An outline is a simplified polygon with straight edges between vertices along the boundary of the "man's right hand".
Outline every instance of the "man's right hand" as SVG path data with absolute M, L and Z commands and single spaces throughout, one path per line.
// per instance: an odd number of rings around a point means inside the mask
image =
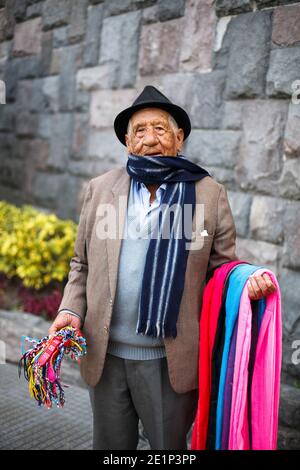
M 66 312 L 65 313 L 61 312 L 63 313 L 59 313 L 49 329 L 48 334 L 49 336 L 53 336 L 58 330 L 67 326 L 71 326 L 74 328 L 80 329 L 81 325 L 81 320 L 73 315 L 70 314 Z

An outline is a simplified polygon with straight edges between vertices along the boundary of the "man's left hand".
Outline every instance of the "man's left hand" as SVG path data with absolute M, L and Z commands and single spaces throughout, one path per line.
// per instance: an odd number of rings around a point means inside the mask
M 269 275 L 265 273 L 261 275 L 256 275 L 249 276 L 248 285 L 248 293 L 251 300 L 258 300 L 267 295 L 276 291 L 276 287 L 273 283 Z

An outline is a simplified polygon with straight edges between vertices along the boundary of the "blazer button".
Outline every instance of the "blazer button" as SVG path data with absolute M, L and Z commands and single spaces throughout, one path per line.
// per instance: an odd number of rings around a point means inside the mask
M 104 329 L 107 334 L 109 330 L 107 326 L 104 326 Z
M 112 305 L 112 301 L 113 303 L 112 298 L 110 298 L 109 303 L 110 301 L 110 305 Z

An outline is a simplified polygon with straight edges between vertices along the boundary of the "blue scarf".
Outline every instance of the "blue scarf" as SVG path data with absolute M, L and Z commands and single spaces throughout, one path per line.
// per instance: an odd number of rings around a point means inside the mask
M 140 156 L 129 153 L 127 163 L 127 172 L 134 179 L 145 184 L 157 184 L 168 183 L 161 199 L 161 205 L 168 208 L 173 207 L 170 211 L 162 208 L 159 214 L 160 218 L 157 227 L 156 238 L 151 238 L 149 244 L 144 267 L 136 333 L 154 337 L 178 336 L 176 326 L 184 285 L 187 260 L 189 250 L 185 248 L 191 240 L 192 232 L 192 221 L 196 203 L 195 182 L 209 175 L 207 171 L 187 159 L 183 155 L 171 156 Z M 185 225 L 185 203 L 192 207 L 191 222 L 186 229 Z M 166 239 L 165 233 L 171 233 Z

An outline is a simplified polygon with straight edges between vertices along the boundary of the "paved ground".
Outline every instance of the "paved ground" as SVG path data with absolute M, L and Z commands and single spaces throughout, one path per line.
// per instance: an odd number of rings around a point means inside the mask
M 92 414 L 87 390 L 73 385 L 65 389 L 66 402 L 64 408 L 60 409 L 56 407 L 49 410 L 43 407 L 39 407 L 36 401 L 29 396 L 28 384 L 23 375 L 19 380 L 17 367 L 9 364 L 0 365 L 0 414 L 1 418 L 0 435 L 0 449 L 13 450 L 46 449 L 50 450 L 59 449 L 92 449 Z M 141 436 L 138 449 L 149 449 L 148 442 Z

